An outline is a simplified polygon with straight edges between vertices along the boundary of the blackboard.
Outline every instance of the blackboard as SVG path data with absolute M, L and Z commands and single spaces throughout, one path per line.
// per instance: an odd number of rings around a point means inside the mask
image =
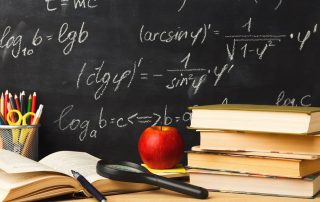
M 99 157 L 140 161 L 137 149 L 138 137 L 147 126 L 164 124 L 178 127 L 183 135 L 186 150 L 199 143 L 199 136 L 193 131 L 186 129 L 190 121 L 190 113 L 187 106 L 220 103 L 242 103 L 288 105 L 320 106 L 320 82 L 318 78 L 320 74 L 320 33 L 318 25 L 320 18 L 320 1 L 314 0 L 133 0 L 0 0 L 0 27 L 0 90 L 37 92 L 39 102 L 45 105 L 40 132 L 40 157 L 59 150 L 75 150 L 86 151 Z

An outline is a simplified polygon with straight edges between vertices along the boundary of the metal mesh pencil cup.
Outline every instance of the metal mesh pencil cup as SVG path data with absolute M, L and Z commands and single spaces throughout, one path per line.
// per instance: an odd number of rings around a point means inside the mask
M 34 160 L 38 160 L 38 129 L 40 125 L 34 125 L 16 126 L 0 125 L 0 149 L 4 149 L 9 150 L 29 158 Z

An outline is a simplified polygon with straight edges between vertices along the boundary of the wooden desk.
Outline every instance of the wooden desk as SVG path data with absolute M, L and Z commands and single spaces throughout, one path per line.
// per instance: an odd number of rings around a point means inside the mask
M 195 199 L 176 193 L 162 189 L 161 190 L 141 192 L 137 193 L 118 195 L 110 196 L 106 197 L 108 202 L 197 202 L 201 201 L 212 202 L 320 202 L 320 197 L 313 199 L 303 199 L 282 197 L 262 196 L 256 195 L 234 194 L 228 193 L 210 192 L 210 196 L 207 200 L 203 200 Z M 81 200 L 68 200 L 64 202 L 97 202 L 93 199 L 83 199 Z

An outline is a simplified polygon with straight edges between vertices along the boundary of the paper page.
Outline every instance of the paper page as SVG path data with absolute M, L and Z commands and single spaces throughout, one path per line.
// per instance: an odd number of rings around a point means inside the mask
M 99 159 L 89 154 L 84 152 L 68 151 L 60 151 L 54 153 L 47 156 L 41 160 L 39 162 L 52 168 L 58 171 L 66 174 L 70 176 L 73 176 L 71 172 L 71 170 L 77 171 L 78 172 L 86 178 L 91 183 L 97 180 L 104 179 L 106 178 L 99 176 L 96 172 L 96 166 L 97 162 L 101 159 Z
M 0 169 L 8 173 L 23 173 L 27 172 L 46 171 L 51 171 L 56 172 L 55 170 L 49 167 L 32 160 L 10 151 L 1 149 L 3 150 L 0 150 Z
M 47 179 L 46 180 L 55 176 L 56 176 L 54 173 L 40 172 L 17 173 L 8 173 L 0 169 L 0 185 L 1 189 L 6 190 L 10 190 L 18 187 L 25 186 L 43 179 Z

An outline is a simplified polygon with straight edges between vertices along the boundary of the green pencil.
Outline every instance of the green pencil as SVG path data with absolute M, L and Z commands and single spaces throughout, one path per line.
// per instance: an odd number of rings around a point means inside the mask
M 27 112 L 26 113 L 30 112 L 31 111 L 32 99 L 31 93 L 28 98 Z M 28 123 L 30 120 L 30 118 L 28 118 Z M 30 124 L 31 124 L 31 123 L 30 122 Z
M 32 98 L 31 93 L 28 98 L 27 112 L 30 112 L 31 110 Z

